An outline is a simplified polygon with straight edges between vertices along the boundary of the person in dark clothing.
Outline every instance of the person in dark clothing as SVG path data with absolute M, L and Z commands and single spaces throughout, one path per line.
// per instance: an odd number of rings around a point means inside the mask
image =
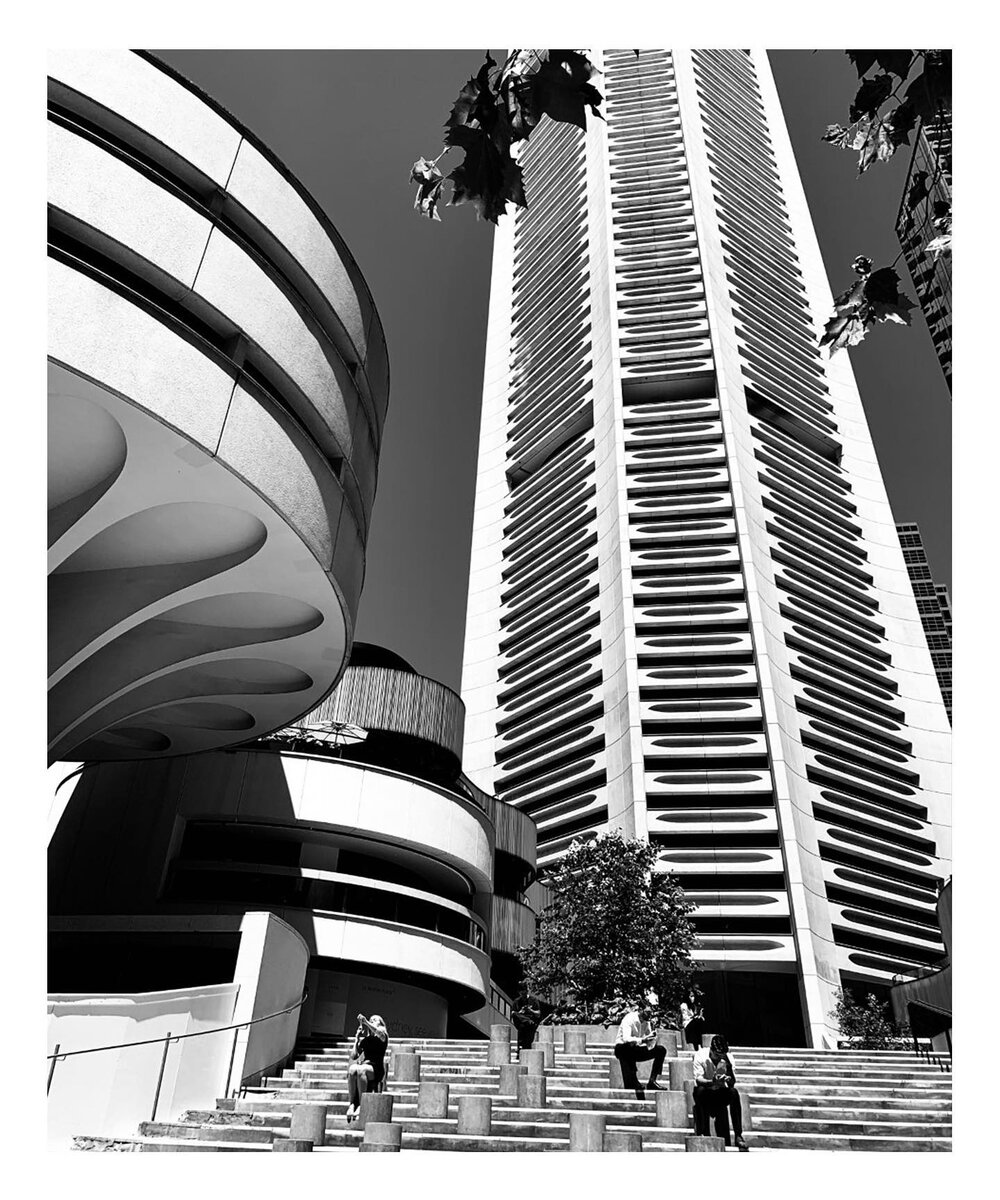
M 701 1049 L 701 1040 L 705 1027 L 703 1011 L 698 1003 L 694 993 L 690 993 L 687 1000 L 680 1005 L 681 1023 L 684 1034 L 684 1041 L 695 1050 Z
M 620 1024 L 613 1052 L 621 1064 L 623 1084 L 626 1088 L 634 1089 L 637 1098 L 644 1098 L 644 1091 L 637 1078 L 636 1065 L 639 1061 L 653 1060 L 647 1087 L 656 1090 L 667 1090 L 658 1080 L 666 1055 L 666 1047 L 655 1043 L 656 1034 L 649 1026 L 650 1007 L 641 1003 L 637 1009 L 626 1014 Z
M 381 1016 L 374 1015 L 369 1019 L 358 1013 L 358 1024 L 348 1072 L 348 1084 L 349 1104 L 346 1114 L 347 1122 L 351 1123 L 359 1114 L 362 1096 L 366 1091 L 378 1089 L 385 1075 L 385 1056 L 388 1044 L 387 1029 Z
M 530 1049 L 533 1043 L 537 1027 L 541 1023 L 543 1015 L 541 1005 L 537 998 L 521 991 L 511 1012 L 511 1021 L 517 1031 L 518 1049 Z
M 710 1131 L 710 1120 L 727 1112 L 732 1127 L 736 1146 L 742 1152 L 750 1149 L 743 1137 L 741 1103 L 740 1094 L 735 1086 L 735 1073 L 726 1039 L 720 1034 L 712 1038 L 710 1048 L 697 1051 L 694 1058 L 694 1070 L 695 1086 L 693 1095 L 696 1134 L 707 1136 Z M 724 1141 L 729 1145 L 728 1127 Z

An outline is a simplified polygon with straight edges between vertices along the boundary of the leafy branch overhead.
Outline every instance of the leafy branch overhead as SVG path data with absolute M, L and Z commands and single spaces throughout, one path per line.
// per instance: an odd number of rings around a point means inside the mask
M 438 210 L 445 181 L 452 184 L 451 205 L 473 202 L 480 216 L 496 224 L 509 202 L 527 208 L 521 169 L 511 149 L 527 140 L 543 116 L 585 129 L 587 109 L 598 118 L 602 95 L 590 81 L 597 71 L 583 53 L 575 50 L 514 50 L 499 70 L 489 52 L 477 75 L 463 87 L 445 124 L 444 148 L 436 160 L 418 159 L 411 170 L 410 181 L 418 185 L 414 207 L 429 219 L 440 220 Z M 464 151 L 464 159 L 445 177 L 436 164 L 454 148 Z
M 898 49 L 894 50 L 850 50 L 846 52 L 858 72 L 859 86 L 849 112 L 849 125 L 831 124 L 822 139 L 833 146 L 857 152 L 859 176 L 875 163 L 889 161 L 901 146 L 910 144 L 910 134 L 920 125 L 930 128 L 951 124 L 951 51 Z M 860 343 L 875 325 L 889 320 L 909 325 L 913 302 L 899 291 L 899 277 L 892 266 L 873 271 L 871 259 L 861 255 L 853 261 L 858 281 L 834 301 L 834 312 L 827 324 L 819 345 L 828 347 L 829 353 Z M 934 189 L 944 167 L 941 161 L 933 178 L 925 170 L 914 170 L 900 209 L 904 228 L 910 230 L 922 206 L 927 205 L 922 219 L 931 223 L 936 234 L 923 248 L 937 260 L 941 254 L 951 252 L 951 205 L 934 198 Z
M 839 148 L 857 151 L 859 174 L 863 174 L 876 162 L 889 160 L 903 144 L 909 144 L 909 136 L 920 120 L 930 126 L 951 112 L 951 52 L 947 50 L 848 50 L 847 54 L 857 69 L 860 82 L 857 93 L 849 111 L 849 125 L 830 124 L 822 140 Z
M 872 271 L 872 259 L 860 255 L 852 264 L 858 279 L 854 285 L 834 300 L 834 314 L 827 323 L 819 345 L 828 347 L 829 355 L 844 347 L 859 344 L 876 324 L 888 321 L 909 325 L 913 302 L 899 291 L 899 276 L 891 266 Z

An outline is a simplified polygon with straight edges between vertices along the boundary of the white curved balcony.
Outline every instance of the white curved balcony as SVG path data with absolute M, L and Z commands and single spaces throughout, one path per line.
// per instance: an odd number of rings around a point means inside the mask
M 364 551 L 387 388 L 384 340 L 367 289 L 338 236 L 310 198 L 250 135 L 203 95 L 147 58 L 126 52 L 74 51 L 53 54 L 50 69 L 50 394 L 49 399 L 50 757 L 109 759 L 192 753 L 257 738 L 315 708 L 338 680 L 349 647 L 364 573 Z

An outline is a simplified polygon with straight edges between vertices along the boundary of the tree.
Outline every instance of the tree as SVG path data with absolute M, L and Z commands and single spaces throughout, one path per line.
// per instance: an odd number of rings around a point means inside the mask
M 836 1006 L 831 1014 L 837 1022 L 842 1038 L 851 1042 L 853 1048 L 868 1050 L 880 1050 L 896 1048 L 904 1040 L 908 1032 L 907 1028 L 898 1026 L 889 1014 L 889 1005 L 878 1000 L 874 993 L 868 992 L 863 1002 L 859 1002 L 849 991 L 839 988 L 837 994 Z
M 585 844 L 575 841 L 546 881 L 554 897 L 542 915 L 533 945 L 519 951 L 526 989 L 554 1005 L 556 1022 L 611 1022 L 649 993 L 656 992 L 655 1014 L 674 1025 L 679 1004 L 691 992 L 692 963 L 690 953 L 698 942 L 689 915 L 693 908 L 673 875 L 655 872 L 657 849 L 642 839 L 628 839 L 615 831 Z
M 933 127 L 951 119 L 951 51 L 898 49 L 894 50 L 851 50 L 845 51 L 858 72 L 859 87 L 849 111 L 849 125 L 829 124 L 822 140 L 838 148 L 858 152 L 858 176 L 878 162 L 887 162 L 908 140 L 919 123 Z M 912 302 L 899 292 L 895 264 L 872 271 L 871 259 L 859 255 L 852 264 L 860 279 L 834 301 L 834 312 L 827 324 L 819 345 L 828 347 L 830 355 L 843 347 L 858 344 L 875 324 L 889 320 L 909 325 Z M 933 205 L 931 217 L 937 236 L 924 248 L 936 258 L 951 251 L 951 205 L 931 201 L 936 176 L 928 182 L 927 172 L 917 172 L 902 201 L 904 221 L 910 227 L 922 205 Z

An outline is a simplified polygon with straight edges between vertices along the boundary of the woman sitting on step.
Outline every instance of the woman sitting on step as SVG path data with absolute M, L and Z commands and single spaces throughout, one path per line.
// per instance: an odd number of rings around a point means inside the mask
M 377 1091 L 385 1075 L 385 1056 L 388 1043 L 387 1029 L 381 1016 L 373 1015 L 370 1019 L 358 1013 L 358 1026 L 348 1072 L 348 1090 L 349 1104 L 346 1115 L 349 1124 L 359 1116 L 362 1095 L 368 1090 Z

